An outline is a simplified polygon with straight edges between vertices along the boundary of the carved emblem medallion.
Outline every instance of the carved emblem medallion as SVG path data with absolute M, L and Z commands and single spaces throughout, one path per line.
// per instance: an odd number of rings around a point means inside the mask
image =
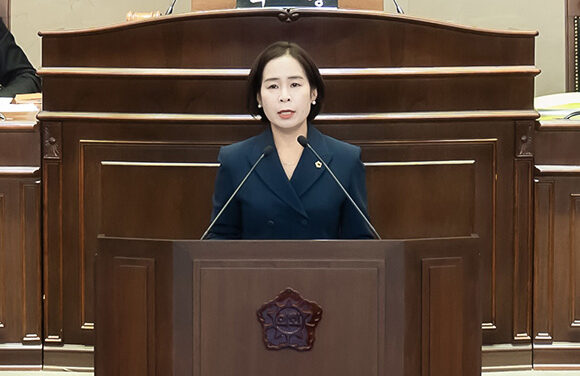
M 273 300 L 264 304 L 257 312 L 258 319 L 262 325 L 264 343 L 268 349 L 277 350 L 287 348 L 291 348 L 300 351 L 307 351 L 312 348 L 315 337 L 315 328 L 322 316 L 322 309 L 318 304 L 306 300 L 296 291 L 290 288 L 283 291 Z

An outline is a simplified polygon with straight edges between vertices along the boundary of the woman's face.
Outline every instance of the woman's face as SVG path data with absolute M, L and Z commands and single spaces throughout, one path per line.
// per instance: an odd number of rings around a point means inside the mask
M 262 83 L 257 98 L 259 104 L 262 105 L 264 112 L 270 122 L 271 126 L 283 131 L 291 131 L 299 129 L 306 126 L 307 120 L 310 110 L 311 102 L 316 99 L 317 93 L 316 89 L 311 88 L 304 70 L 298 61 L 293 57 L 287 54 L 269 61 L 265 66 L 262 77 Z

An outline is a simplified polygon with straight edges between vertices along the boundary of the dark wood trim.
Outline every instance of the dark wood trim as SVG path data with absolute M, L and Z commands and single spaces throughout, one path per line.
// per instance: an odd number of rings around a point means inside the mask
M 467 66 L 443 67 L 360 68 L 321 68 L 320 72 L 324 79 L 337 78 L 350 78 L 354 77 L 367 78 L 412 77 L 440 77 L 478 74 L 479 75 L 538 75 L 541 70 L 533 66 L 520 65 L 516 66 Z M 65 76 L 72 77 L 107 77 L 111 76 L 149 78 L 163 77 L 192 78 L 202 77 L 208 79 L 229 77 L 246 79 L 249 73 L 249 69 L 190 69 L 168 68 L 105 68 L 93 67 L 89 68 L 81 67 L 48 67 L 39 69 L 37 73 L 43 77 Z
M 563 130 L 576 131 L 580 130 L 580 121 L 574 120 L 553 119 L 553 120 L 540 121 L 536 123 L 536 130 L 541 131 L 548 131 Z
M 40 370 L 42 367 L 42 345 L 26 345 L 14 343 L 10 343 L 8 344 L 0 344 L 0 371 L 5 370 Z
M 40 168 L 37 166 L 0 166 L 0 177 L 39 177 Z
M 535 165 L 535 172 L 536 176 L 540 176 L 547 175 L 545 176 L 566 175 L 572 175 L 577 176 L 580 172 L 580 165 Z
M 395 14 L 374 11 L 356 10 L 335 10 L 310 8 L 306 9 L 290 9 L 290 13 L 281 8 L 269 8 L 261 10 L 249 9 L 235 9 L 215 10 L 195 13 L 196 19 L 205 19 L 232 18 L 247 15 L 252 17 L 269 16 L 278 17 L 281 22 L 293 22 L 302 17 L 346 17 L 369 19 L 390 20 L 401 23 L 403 17 L 405 23 L 430 25 L 439 29 L 462 30 L 475 34 L 483 35 L 521 38 L 534 37 L 538 35 L 538 31 L 503 30 L 480 28 L 455 24 L 448 22 L 408 16 L 406 15 L 402 17 Z M 53 31 L 40 31 L 38 35 L 42 37 L 63 36 L 72 34 L 78 35 L 113 32 L 117 30 L 139 28 L 143 22 L 147 22 L 151 25 L 156 24 L 170 23 L 190 18 L 192 13 L 149 19 L 147 21 L 139 21 L 127 22 L 116 25 L 98 28 L 79 30 Z M 283 17 L 293 13 L 299 13 L 298 17 L 290 19 Z
M 27 345 L 31 344 L 40 345 L 42 340 L 42 310 L 41 305 L 42 299 L 41 266 L 42 264 L 40 216 L 41 218 L 41 189 L 40 180 L 21 182 L 21 224 L 22 229 L 21 252 L 23 259 L 22 264 L 23 268 L 22 287 L 23 285 L 22 302 L 22 315 L 23 325 L 22 342 Z
M 573 369 L 577 370 L 580 369 L 580 344 L 567 342 L 554 342 L 550 344 L 534 344 L 534 369 L 540 370 L 557 369 Z
M 474 111 L 441 111 L 376 113 L 358 114 L 320 114 L 314 122 L 318 124 L 325 123 L 370 121 L 376 122 L 403 121 L 463 120 L 499 119 L 513 119 L 534 120 L 539 116 L 537 112 L 532 110 L 505 110 L 491 111 L 478 110 Z M 165 122 L 214 123 L 218 122 L 235 123 L 259 123 L 249 115 L 241 114 L 226 114 L 222 115 L 202 114 L 124 113 L 43 111 L 39 113 L 38 118 L 43 121 L 90 121 L 88 120 L 135 122 Z
M 43 225 L 44 241 L 43 246 L 44 270 L 44 341 L 48 344 L 61 344 L 63 331 L 63 287 L 62 250 L 63 244 L 62 231 L 62 175 L 61 152 L 62 139 L 60 123 L 48 123 L 44 129 L 43 140 L 43 174 L 42 178 L 44 183 L 43 198 Z
M 0 125 L 0 131 L 33 131 L 37 129 L 37 121 L 23 121 L 17 120 L 19 121 L 3 121 Z
M 553 284 L 554 278 L 554 200 L 555 182 L 550 180 L 544 180 L 535 182 L 535 206 L 534 211 L 535 215 L 534 232 L 534 308 L 533 312 L 534 318 L 534 346 L 540 343 L 552 342 L 553 338 L 554 296 Z
M 533 200 L 533 158 L 521 158 L 514 161 L 514 189 L 515 193 L 514 232 L 514 293 L 513 340 L 529 342 L 532 336 L 532 295 L 533 263 L 532 246 L 533 214 L 532 210 Z
M 482 346 L 482 371 L 519 371 L 532 369 L 532 346 L 529 344 L 501 344 Z
M 64 345 L 62 346 L 44 346 L 44 359 L 43 370 L 49 370 L 83 372 L 94 370 L 94 346 L 74 345 Z

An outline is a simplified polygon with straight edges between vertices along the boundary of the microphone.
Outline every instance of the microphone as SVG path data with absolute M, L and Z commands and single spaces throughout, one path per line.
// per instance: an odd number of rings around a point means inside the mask
M 398 14 L 404 14 L 403 10 L 402 9 L 399 5 L 396 0 L 393 0 L 394 4 L 395 4 L 396 10 Z
M 357 210 L 360 215 L 364 220 L 374 234 L 375 238 L 380 240 L 381 238 L 377 231 L 364 214 L 348 192 L 346 190 L 335 175 L 327 164 L 320 156 L 312 147 L 308 142 L 306 138 L 301 134 L 297 139 L 298 143 L 304 147 L 308 147 L 321 162 L 345 194 L 349 200 L 354 206 Z
M 204 240 L 204 239 L 217 221 L 228 206 L 237 193 L 241 188 L 260 162 L 264 158 L 271 154 L 274 149 L 270 144 L 264 148 L 262 153 L 242 180 L 222 208 L 218 213 L 214 219 L 210 224 L 200 239 L 200 240 Z
M 172 4 L 170 6 L 165 13 L 165 15 L 169 15 L 173 13 L 174 6 L 177 0 L 173 0 Z

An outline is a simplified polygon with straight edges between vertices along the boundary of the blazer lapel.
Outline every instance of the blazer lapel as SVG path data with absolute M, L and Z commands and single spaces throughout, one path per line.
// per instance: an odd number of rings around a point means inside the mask
M 257 167 L 255 172 L 263 182 L 272 192 L 293 209 L 305 217 L 308 217 L 302 203 L 288 179 L 281 165 L 277 151 L 264 158 Z M 252 166 L 262 153 L 264 148 L 268 145 L 275 147 L 272 135 L 270 128 L 257 137 L 253 149 L 248 155 L 248 160 Z
M 320 165 L 319 160 L 312 151 L 307 146 L 302 155 L 298 165 L 292 177 L 291 182 L 297 195 L 300 196 L 304 194 L 320 177 L 325 171 L 325 167 Z M 308 142 L 327 164 L 329 164 L 332 158 L 332 154 L 329 149 L 323 134 L 319 132 L 316 128 L 309 126 L 308 133 Z

